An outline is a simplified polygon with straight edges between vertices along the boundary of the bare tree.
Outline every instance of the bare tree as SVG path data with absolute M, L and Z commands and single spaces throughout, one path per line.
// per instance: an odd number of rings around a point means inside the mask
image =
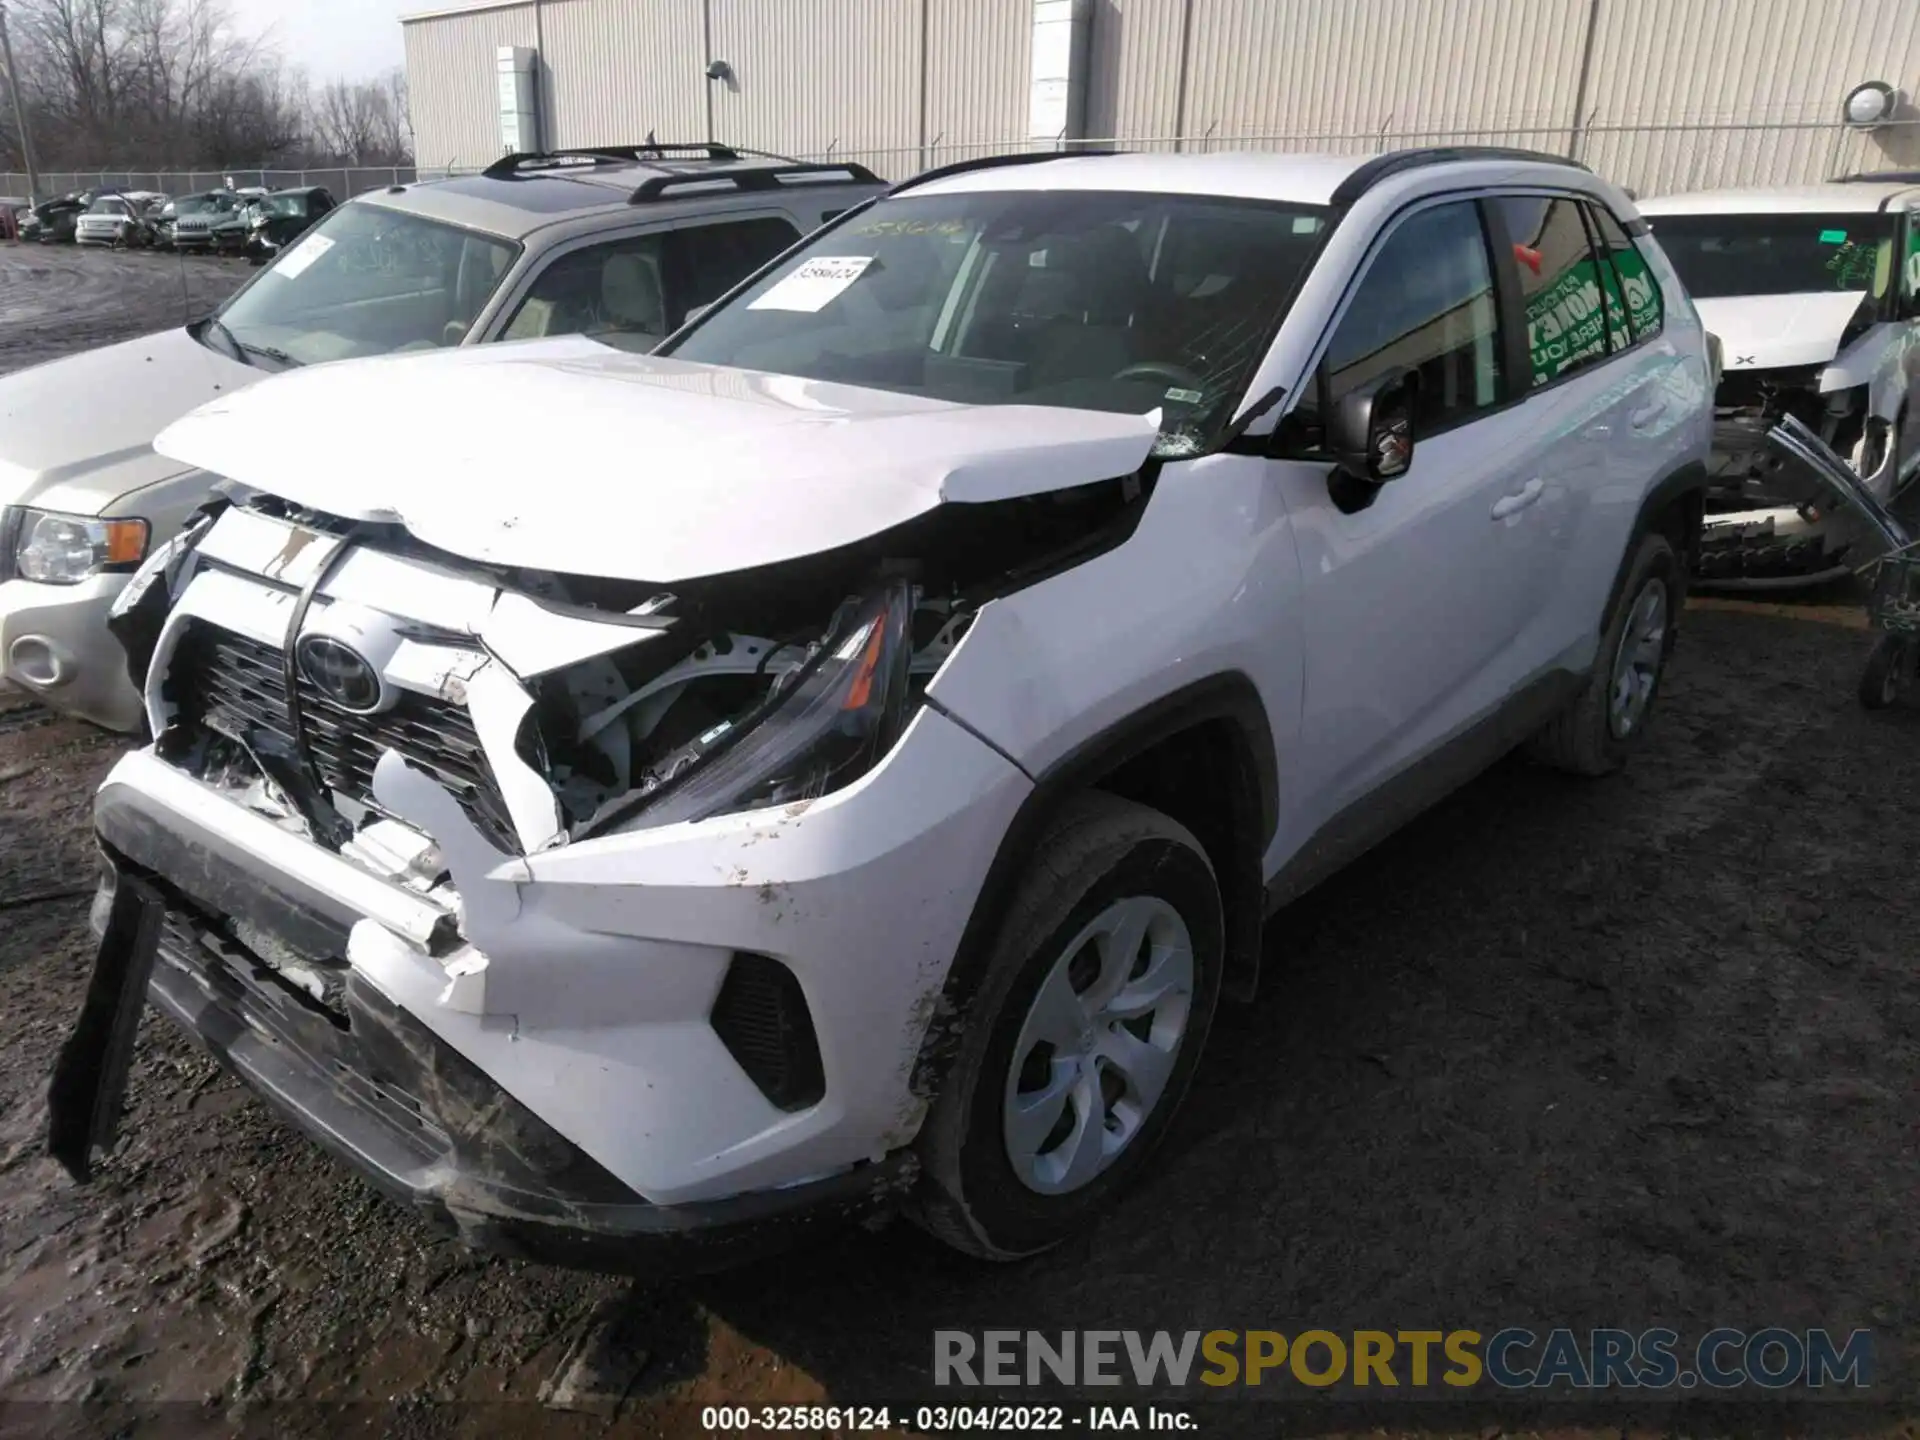
M 276 48 L 238 31 L 223 0 L 11 0 L 23 98 L 43 164 L 58 167 L 165 169 L 203 166 L 247 168 L 318 161 L 385 165 L 408 163 L 411 149 L 404 76 L 398 72 L 371 81 L 330 83 L 311 96 L 304 75 L 285 66 Z M 16 147 L 0 135 L 0 160 L 10 160 Z
M 331 160 L 350 165 L 393 165 L 411 160 L 411 132 L 406 110 L 405 75 L 397 71 L 380 80 L 360 82 L 336 81 L 321 88 L 315 95 L 309 115 L 310 129 L 316 146 Z

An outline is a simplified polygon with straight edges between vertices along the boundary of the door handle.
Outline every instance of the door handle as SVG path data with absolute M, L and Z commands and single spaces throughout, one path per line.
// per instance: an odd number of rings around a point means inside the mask
M 1492 519 L 1503 520 L 1534 504 L 1544 492 L 1544 482 L 1537 477 L 1528 481 L 1519 492 L 1502 497 L 1493 504 L 1491 511 Z
M 1660 401 L 1633 412 L 1629 416 L 1630 425 L 1636 429 L 1644 429 L 1666 412 L 1666 402 Z

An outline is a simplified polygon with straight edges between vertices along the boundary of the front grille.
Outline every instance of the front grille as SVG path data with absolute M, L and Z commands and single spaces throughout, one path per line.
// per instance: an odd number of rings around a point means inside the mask
M 495 845 L 517 854 L 521 850 L 498 787 L 468 712 L 458 704 L 404 691 L 395 706 L 376 715 L 356 715 L 333 704 L 302 675 L 298 682 L 309 752 L 323 782 L 335 793 L 378 811 L 372 791 L 372 774 L 381 755 L 390 748 L 448 789 L 480 831 Z M 179 707 L 181 720 L 249 744 L 250 734 L 261 730 L 291 745 L 281 650 L 198 620 L 187 627 L 170 662 L 169 693 Z

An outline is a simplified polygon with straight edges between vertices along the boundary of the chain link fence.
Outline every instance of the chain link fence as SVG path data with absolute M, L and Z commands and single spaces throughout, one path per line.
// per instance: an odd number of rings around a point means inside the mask
M 84 170 L 74 171 L 42 171 L 38 177 L 38 199 L 92 190 L 149 191 L 174 196 L 233 186 L 279 189 L 323 186 L 338 200 L 423 178 L 440 172 L 419 173 L 414 166 L 389 167 L 344 167 L 305 169 L 214 169 L 183 171 Z M 28 179 L 23 172 L 0 172 L 0 195 L 26 196 Z
M 1903 116 L 1867 133 L 1827 120 L 1708 121 L 1645 125 L 1594 123 L 1489 128 L 1396 129 L 1127 136 L 1048 141 L 1021 137 L 951 139 L 943 135 L 924 145 L 878 148 L 835 142 L 824 150 L 795 152 L 796 160 L 859 162 L 894 181 L 935 166 L 984 155 L 1068 149 L 1191 152 L 1235 150 L 1359 153 L 1432 145 L 1505 145 L 1571 155 L 1643 195 L 1712 187 L 1809 183 L 1857 170 L 1920 169 L 1920 116 Z M 145 190 L 177 195 L 232 185 L 272 188 L 324 186 L 339 200 L 398 184 L 477 172 L 479 165 L 447 168 L 405 166 L 171 171 L 94 170 L 46 172 L 39 177 L 41 197 L 96 189 Z M 0 195 L 25 195 L 27 177 L 19 172 L 0 172 Z

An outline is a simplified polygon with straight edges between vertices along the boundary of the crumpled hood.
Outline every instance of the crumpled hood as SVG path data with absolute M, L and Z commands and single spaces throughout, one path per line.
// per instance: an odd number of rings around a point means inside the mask
M 204 407 L 164 431 L 154 443 L 163 454 L 295 502 L 345 517 L 399 523 L 427 543 L 476 560 L 576 574 L 669 583 L 775 563 L 866 539 L 944 503 L 989 501 L 1045 492 L 1130 474 L 1144 462 L 1157 434 L 1157 417 L 1025 406 L 975 407 L 882 391 L 626 354 L 581 336 L 344 362 L 293 371 Z M 335 417 L 342 444 L 288 443 L 311 432 L 317 417 Z
M 1722 339 L 1725 370 L 1768 369 L 1822 364 L 1836 358 L 1842 334 L 1863 300 L 1863 292 L 1818 292 L 1801 294 L 1696 299 L 1695 305 L 1705 327 Z
M 265 374 L 206 349 L 181 328 L 89 351 L 0 378 L 0 506 L 25 502 L 80 513 L 97 513 L 119 496 L 182 472 L 183 464 L 154 454 L 151 443 L 158 430 L 206 401 L 254 382 Z

